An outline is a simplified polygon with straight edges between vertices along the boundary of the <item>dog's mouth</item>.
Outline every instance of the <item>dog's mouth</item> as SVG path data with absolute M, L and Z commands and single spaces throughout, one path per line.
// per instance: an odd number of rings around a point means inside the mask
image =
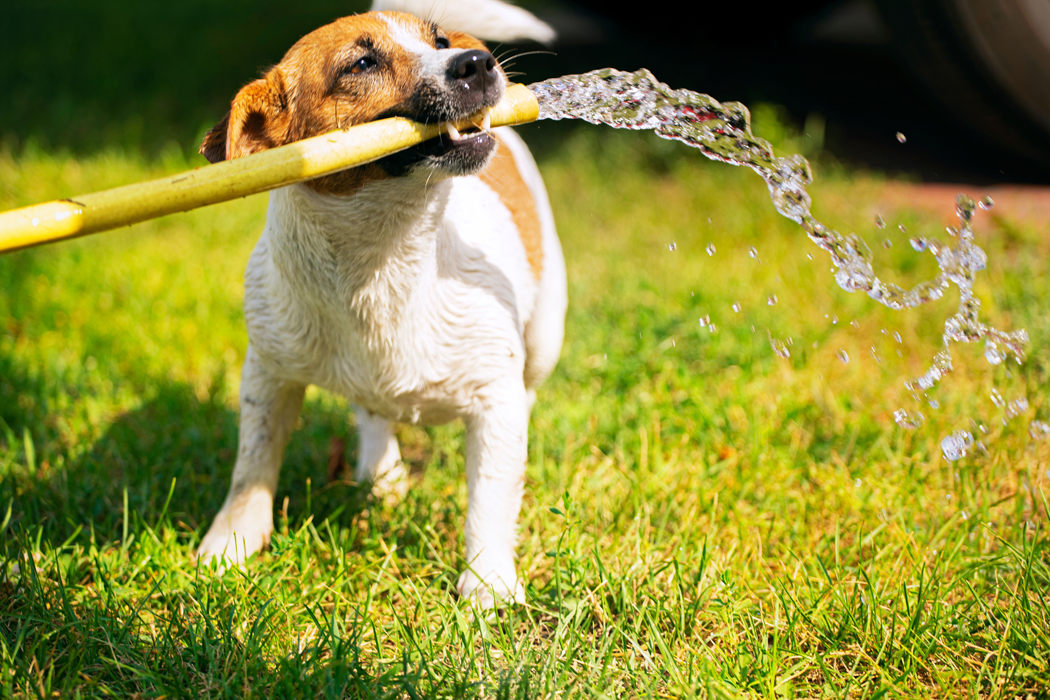
M 496 146 L 496 141 L 491 132 L 491 121 L 488 106 L 470 117 L 465 124 L 463 119 L 442 121 L 439 135 L 420 144 L 377 161 L 378 165 L 391 176 L 400 177 L 419 167 L 431 170 L 443 171 L 452 175 L 471 175 L 482 169 Z
M 449 139 L 455 144 L 471 137 L 475 137 L 481 134 L 489 135 L 491 128 L 491 123 L 490 110 L 486 106 L 479 115 L 480 119 L 479 124 L 472 121 L 470 126 L 462 130 L 456 127 L 455 123 L 448 121 L 441 125 L 442 132 L 446 133 Z

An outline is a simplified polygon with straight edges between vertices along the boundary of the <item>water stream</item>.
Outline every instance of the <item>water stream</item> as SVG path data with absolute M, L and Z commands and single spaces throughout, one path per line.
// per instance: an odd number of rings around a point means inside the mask
M 668 88 L 644 69 L 631 73 L 609 68 L 580 75 L 569 75 L 529 85 L 540 105 L 539 119 L 577 119 L 624 129 L 654 131 L 658 136 L 682 142 L 701 151 L 708 158 L 753 169 L 764 179 L 777 212 L 801 225 L 810 239 L 831 257 L 836 282 L 847 292 L 863 291 L 873 299 L 894 310 L 908 309 L 942 298 L 952 282 L 960 289 L 958 310 L 944 322 L 943 343 L 926 372 L 904 384 L 916 400 L 952 370 L 951 344 L 984 341 L 986 360 L 995 366 L 1012 357 L 1017 363 L 1023 362 L 1029 335 L 1022 329 L 1006 333 L 979 320 L 980 301 L 972 294 L 975 275 L 986 267 L 987 255 L 974 241 L 972 222 L 978 208 L 991 208 L 990 199 L 977 204 L 963 193 L 955 200 L 959 226 L 950 230 L 954 245 L 918 239 L 915 250 L 927 250 L 936 258 L 940 274 L 909 289 L 882 280 L 874 273 L 870 248 L 855 234 L 843 235 L 816 219 L 811 212 L 811 199 L 805 188 L 813 181 L 809 163 L 801 156 L 776 157 L 769 143 L 752 135 L 748 108 L 737 102 L 720 103 L 708 95 Z M 963 457 L 974 443 L 972 434 L 960 430 L 942 440 L 942 450 L 949 461 Z M 901 408 L 893 414 L 899 427 L 917 429 L 925 421 L 920 411 Z

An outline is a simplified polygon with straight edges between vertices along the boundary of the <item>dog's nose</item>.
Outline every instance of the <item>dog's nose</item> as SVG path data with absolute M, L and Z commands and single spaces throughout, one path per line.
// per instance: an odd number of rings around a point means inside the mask
M 470 50 L 462 53 L 451 60 L 449 64 L 449 71 L 451 79 L 463 87 L 469 89 L 483 89 L 497 79 L 496 62 L 493 56 L 489 52 L 480 50 Z

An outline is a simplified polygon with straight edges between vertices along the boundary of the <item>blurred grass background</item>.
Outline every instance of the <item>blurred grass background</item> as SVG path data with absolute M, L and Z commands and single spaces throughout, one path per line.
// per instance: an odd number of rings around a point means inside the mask
M 195 154 L 200 135 L 222 117 L 237 89 L 282 58 L 285 51 L 304 34 L 338 17 L 367 9 L 367 1 L 294 3 L 283 0 L 205 2 L 198 0 L 168 4 L 139 3 L 123 0 L 96 3 L 79 0 L 12 1 L 5 4 L 0 33 L 0 134 L 12 151 L 32 142 L 49 151 L 65 149 L 82 155 L 113 147 L 155 156 L 169 148 Z
M 955 296 L 919 313 L 896 314 L 834 286 L 826 258 L 772 208 L 759 178 L 646 135 L 559 124 L 523 127 L 546 178 L 569 266 L 570 302 L 565 351 L 534 412 L 520 554 L 529 603 L 494 624 L 472 619 L 451 591 L 459 571 L 465 490 L 460 426 L 401 429 L 403 452 L 420 481 L 404 503 L 390 508 L 374 504 L 350 481 L 326 478 L 331 438 L 346 438 L 351 462 L 356 446 L 344 400 L 312 390 L 283 464 L 274 547 L 243 571 L 216 577 L 197 569 L 189 556 L 224 495 L 236 448 L 237 384 L 246 345 L 241 309 L 243 267 L 263 225 L 266 197 L 257 196 L 85 239 L 0 257 L 0 692 L 3 696 L 386 697 L 696 696 L 701 697 L 1008 697 L 1045 692 L 1050 653 L 1045 489 L 1050 445 L 1028 435 L 1029 420 L 1046 416 L 1049 227 L 1000 208 L 978 215 L 976 231 L 991 260 L 976 289 L 988 323 L 1030 331 L 1033 349 L 1025 366 L 988 367 L 978 346 L 956 349 L 956 372 L 929 396 L 927 426 L 912 432 L 897 429 L 891 412 L 906 402 L 901 381 L 925 370 Z M 112 186 L 200 165 L 195 138 L 223 114 L 233 93 L 305 32 L 349 8 L 235 4 L 162 7 L 16 4 L 3 27 L 0 74 L 14 82 L 0 106 L 0 209 Z M 902 284 L 931 276 L 934 264 L 908 246 L 910 235 L 941 236 L 946 219 L 887 202 L 883 176 L 844 166 L 812 144 L 776 106 L 756 106 L 755 129 L 782 151 L 816 157 L 815 212 L 841 230 L 861 233 L 875 251 L 876 269 Z M 985 445 L 957 463 L 943 461 L 938 441 L 959 428 L 972 431 Z M 1011 421 L 990 396 L 995 387 L 1008 399 L 1027 396 L 1030 408 Z M 789 359 L 774 354 L 771 339 L 789 344 Z M 56 27 L 46 41 L 29 27 Z

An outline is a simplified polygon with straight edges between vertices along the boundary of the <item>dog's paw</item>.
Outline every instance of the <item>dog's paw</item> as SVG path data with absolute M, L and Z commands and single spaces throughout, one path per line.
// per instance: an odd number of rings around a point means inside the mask
M 485 577 L 479 577 L 473 568 L 462 573 L 457 584 L 457 590 L 460 596 L 466 599 L 478 610 L 491 610 L 502 605 L 521 604 L 525 602 L 524 589 L 512 566 L 507 572 L 490 571 Z
M 401 460 L 397 460 L 397 462 L 381 472 L 370 481 L 371 494 L 380 501 L 389 506 L 395 505 L 405 498 L 409 490 L 410 484 L 408 472 Z
M 232 566 L 240 566 L 253 554 L 259 551 L 268 544 L 272 530 L 272 517 L 252 517 L 243 512 L 237 518 L 224 508 L 216 517 L 196 552 L 196 559 L 206 564 L 217 560 L 220 573 Z

